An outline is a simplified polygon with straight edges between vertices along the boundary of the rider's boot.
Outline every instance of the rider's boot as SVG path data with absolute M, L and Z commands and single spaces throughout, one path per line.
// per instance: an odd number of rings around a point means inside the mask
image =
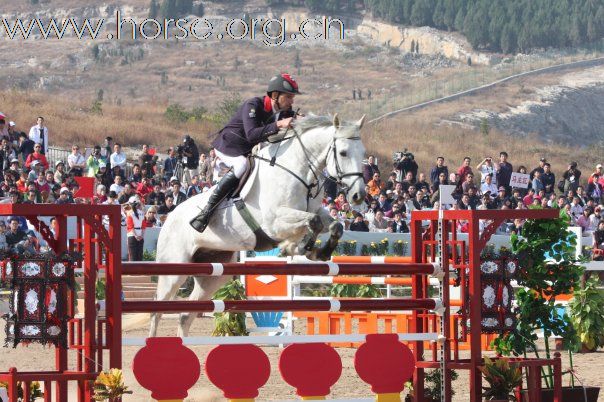
M 235 175 L 232 170 L 226 174 L 216 186 L 213 192 L 210 196 L 206 205 L 200 213 L 190 221 L 190 225 L 196 230 L 201 233 L 205 230 L 209 222 L 209 220 L 215 208 L 220 202 L 234 191 L 239 183 L 239 179 Z

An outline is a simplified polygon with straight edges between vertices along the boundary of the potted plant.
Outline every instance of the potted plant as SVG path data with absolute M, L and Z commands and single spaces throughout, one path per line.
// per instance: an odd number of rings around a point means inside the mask
M 440 369 L 434 369 L 426 372 L 425 377 L 424 400 L 427 402 L 437 402 L 441 401 L 441 374 Z M 458 378 L 458 374 L 455 370 L 451 370 L 451 380 L 453 381 Z M 456 394 L 452 388 L 451 392 L 451 396 L 454 396 Z
M 507 402 L 508 401 L 516 401 L 513 391 L 522 384 L 522 372 L 516 365 L 510 364 L 508 358 L 500 358 L 493 360 L 485 356 L 484 359 L 485 364 L 480 369 L 484 376 L 484 378 L 489 385 L 488 387 L 483 387 L 484 391 L 483 396 L 489 401 Z
M 517 320 L 517 326 L 511 331 L 504 334 L 493 341 L 494 348 L 500 355 L 526 355 L 533 352 L 537 358 L 541 358 L 537 346 L 538 332 L 542 330 L 545 349 L 545 358 L 552 359 L 549 338 L 555 336 L 562 339 L 563 346 L 568 350 L 572 365 L 572 351 L 577 350 L 579 345 L 579 339 L 570 317 L 557 301 L 558 296 L 571 294 L 579 285 L 584 269 L 575 255 L 576 236 L 568 231 L 570 219 L 563 210 L 557 220 L 527 220 L 523 226 L 519 235 L 513 234 L 511 238 L 512 251 L 517 257 L 519 265 L 517 282 L 520 287 L 516 294 L 516 306 L 514 310 Z M 542 391 L 542 401 L 550 400 L 553 393 L 553 368 L 549 367 L 542 374 L 545 387 Z M 563 389 L 563 400 L 583 399 L 584 387 L 571 387 Z
M 604 346 L 604 295 L 598 290 L 599 278 L 593 275 L 587 279 L 583 285 L 576 289 L 573 294 L 573 298 L 569 303 L 573 326 L 576 330 L 582 346 L 582 351 L 587 352 L 594 352 L 600 347 Z
M 29 392 L 29 396 L 28 400 L 32 402 L 40 398 L 44 398 L 44 394 L 41 389 L 39 381 L 33 381 L 28 385 L 30 385 Z M 8 400 L 8 390 L 9 384 L 6 382 L 0 382 L 0 395 L 2 398 L 2 400 Z M 22 382 L 18 381 L 16 385 L 17 387 L 17 402 L 21 402 L 25 400 L 24 395 L 24 390 Z
M 128 390 L 128 387 L 124 385 L 123 374 L 121 370 L 113 368 L 107 371 L 104 371 L 99 374 L 94 382 L 94 401 L 104 401 L 106 400 L 110 402 L 118 401 L 124 394 L 132 394 L 132 391 Z
M 239 313 L 226 312 L 222 313 L 214 313 L 215 321 L 215 327 L 212 334 L 214 336 L 244 336 L 249 335 L 245 321 L 246 316 L 245 313 Z M 215 293 L 213 298 L 216 300 L 246 300 L 245 288 L 238 279 L 236 279 L 229 282 L 221 288 Z

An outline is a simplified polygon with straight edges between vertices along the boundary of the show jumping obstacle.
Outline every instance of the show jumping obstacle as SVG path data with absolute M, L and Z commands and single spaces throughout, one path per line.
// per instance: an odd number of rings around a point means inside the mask
M 42 381 L 46 391 L 54 384 L 56 389 L 54 400 L 68 402 L 67 383 L 76 382 L 78 401 L 91 401 L 93 393 L 91 382 L 103 368 L 122 368 L 122 343 L 121 322 L 122 312 L 161 311 L 256 311 L 298 309 L 322 311 L 379 310 L 412 310 L 407 340 L 415 361 L 412 365 L 415 402 L 423 401 L 424 370 L 444 367 L 443 393 L 445 402 L 451 400 L 451 369 L 470 370 L 470 402 L 481 401 L 482 381 L 479 367 L 483 364 L 481 342 L 481 296 L 480 253 L 495 230 L 504 220 L 517 218 L 552 219 L 557 217 L 557 210 L 457 211 L 417 211 L 412 214 L 412 263 L 378 264 L 369 265 L 358 263 L 352 265 L 331 263 L 302 265 L 264 264 L 158 264 L 122 263 L 120 259 L 121 232 L 119 207 L 115 206 L 0 204 L 0 215 L 23 215 L 37 227 L 44 238 L 55 251 L 74 250 L 83 252 L 85 307 L 84 318 L 70 320 L 68 348 L 56 348 L 56 370 L 51 372 L 19 372 L 14 368 L 0 375 L 0 381 L 8 381 L 11 401 L 17 401 L 16 381 L 21 381 L 27 391 L 32 381 Z M 378 275 L 403 275 L 411 277 L 412 298 L 376 300 L 368 299 L 303 301 L 295 300 L 286 302 L 271 300 L 254 301 L 164 302 L 159 301 L 139 302 L 121 301 L 122 274 L 172 274 L 176 272 L 199 275 L 230 275 L 244 273 L 313 275 L 323 274 Z M 239 380 L 247 374 L 240 366 L 229 364 L 229 351 L 246 349 L 260 360 L 264 358 L 253 348 L 233 349 L 236 345 L 221 345 L 208 354 L 206 365 L 208 378 L 220 387 L 228 398 L 253 398 L 252 393 L 242 394 L 243 383 Z M 437 273 L 445 284 L 449 283 L 451 270 L 456 270 L 461 279 L 462 320 L 472 325 L 464 325 L 460 335 L 452 335 L 449 286 L 441 286 L 442 291 L 437 300 L 428 298 L 429 275 Z M 554 401 L 561 402 L 561 364 L 559 358 L 551 359 L 517 359 L 516 364 L 528 368 L 528 385 L 530 401 L 540 402 L 541 370 L 542 366 L 554 366 Z M 376 383 L 371 373 L 387 377 L 404 360 L 381 357 L 386 366 L 355 365 L 361 378 L 370 384 L 380 400 L 399 400 L 401 388 L 383 387 Z M 300 360 L 293 359 L 293 368 L 281 370 L 286 382 L 295 385 L 299 394 L 308 398 L 322 397 L 328 393 L 299 392 L 310 376 L 295 369 L 301 366 Z M 106 319 L 96 317 L 94 290 L 98 269 L 104 269 L 107 283 Z M 431 339 L 429 319 L 435 309 L 443 315 L 436 319 L 438 333 L 447 335 L 434 343 L 431 359 L 424 359 L 424 340 Z M 384 335 L 368 336 L 365 344 L 372 344 L 383 353 L 378 356 L 389 356 L 385 343 L 394 342 L 394 347 L 403 350 L 404 346 L 396 339 L 385 341 Z M 462 359 L 451 353 L 452 345 L 461 340 L 470 342 L 470 359 Z M 469 242 L 458 241 L 455 230 L 458 220 L 469 221 Z M 54 236 L 39 216 L 57 217 L 58 227 Z M 147 373 L 162 373 L 162 363 L 146 362 Z M 76 232 L 73 239 L 68 240 L 67 231 L 68 218 L 75 220 Z M 479 218 L 491 221 L 483 232 L 479 233 Z M 306 370 L 321 370 L 316 356 L 308 356 L 316 364 Z M 110 219 L 108 229 L 101 224 L 104 215 Z M 162 343 L 161 338 L 150 338 L 147 344 Z M 422 229 L 422 220 L 431 222 L 427 230 Z M 467 262 L 462 257 L 467 246 L 469 251 Z M 227 377 L 214 375 L 228 369 Z M 75 353 L 76 359 L 68 359 L 68 352 Z M 258 372 L 265 373 L 265 363 L 254 363 L 264 366 Z M 175 372 L 168 377 L 178 381 Z M 337 362 L 326 366 L 337 369 Z M 46 402 L 54 398 L 47 392 Z M 68 313 L 74 313 L 71 302 Z M 363 340 L 357 335 L 354 341 Z M 240 377 L 231 376 L 235 371 Z M 262 385 L 260 379 L 255 385 Z

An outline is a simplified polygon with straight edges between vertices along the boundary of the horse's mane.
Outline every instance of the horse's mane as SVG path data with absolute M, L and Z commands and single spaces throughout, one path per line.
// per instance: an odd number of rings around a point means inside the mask
M 305 132 L 315 128 L 324 127 L 328 127 L 333 125 L 333 119 L 329 116 L 322 116 L 316 115 L 311 113 L 303 118 L 295 121 L 295 130 L 298 134 L 302 134 Z
M 333 126 L 333 116 L 324 116 L 316 115 L 311 113 L 300 120 L 296 120 L 294 125 L 294 129 L 298 135 L 302 135 L 304 133 L 312 129 L 324 127 L 329 127 Z M 346 130 L 347 127 L 353 127 L 355 123 L 342 121 L 340 119 L 340 128 L 338 137 L 346 137 L 349 130 Z

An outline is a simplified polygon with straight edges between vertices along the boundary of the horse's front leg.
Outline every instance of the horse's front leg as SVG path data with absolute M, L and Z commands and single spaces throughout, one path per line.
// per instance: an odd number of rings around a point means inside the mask
M 286 207 L 281 207 L 277 209 L 276 217 L 273 221 L 273 232 L 275 237 L 285 240 L 280 244 L 283 254 L 288 255 L 296 255 L 305 254 L 311 259 L 311 253 L 316 253 L 315 243 L 318 236 L 324 229 L 323 221 L 319 215 Z
M 344 228 L 341 223 L 333 219 L 325 209 L 321 208 L 317 215 L 321 218 L 323 228 L 327 227 L 330 234 L 330 237 L 320 249 L 316 250 L 311 259 L 316 259 L 326 261 L 330 259 L 332 254 L 337 247 L 340 238 L 342 237 Z

